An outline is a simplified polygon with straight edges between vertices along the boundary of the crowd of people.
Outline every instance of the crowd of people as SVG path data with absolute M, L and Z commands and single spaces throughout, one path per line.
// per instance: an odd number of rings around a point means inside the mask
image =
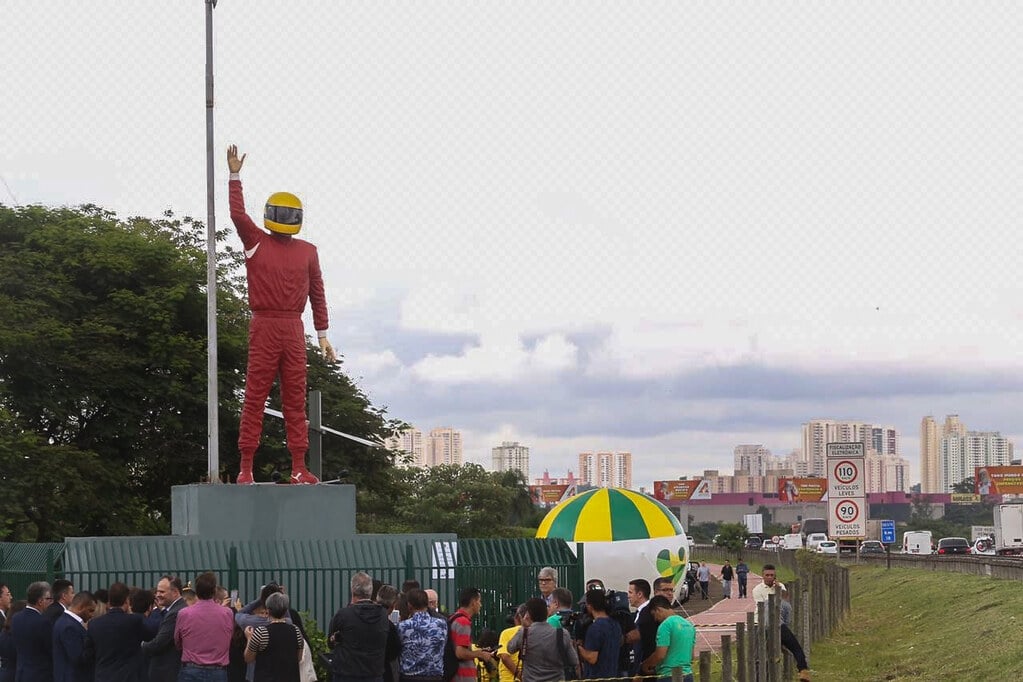
M 502 632 L 485 629 L 473 641 L 473 623 L 482 610 L 482 592 L 475 587 L 461 589 L 454 614 L 440 613 L 437 593 L 409 580 L 398 589 L 359 571 L 350 580 L 350 601 L 332 617 L 327 632 L 329 650 L 323 660 L 334 682 L 557 682 L 568 679 L 600 679 L 641 676 L 668 680 L 676 667 L 691 681 L 696 628 L 674 610 L 671 579 L 632 579 L 627 594 L 605 589 L 601 580 L 588 580 L 583 598 L 577 604 L 569 590 L 559 585 L 557 570 L 545 566 L 537 576 L 537 596 L 512 609 Z M 312 682 L 316 677 L 304 625 L 283 587 L 273 582 L 263 587 L 258 598 L 244 605 L 219 584 L 215 574 L 207 571 L 185 586 L 177 576 L 164 576 L 152 590 L 117 582 L 95 593 L 76 591 L 71 581 L 35 582 L 27 588 L 24 600 L 14 601 L 9 587 L 0 582 L 0 682 Z
M 244 606 L 219 585 L 216 574 L 208 571 L 197 576 L 193 584 L 183 585 L 179 577 L 164 575 L 153 590 L 114 583 L 104 590 L 76 592 L 71 581 L 35 582 L 28 586 L 24 600 L 14 601 L 9 587 L 0 582 L 0 682 L 271 682 L 310 682 L 315 676 L 301 617 L 291 607 L 285 589 L 274 582 L 263 587 L 259 598 Z

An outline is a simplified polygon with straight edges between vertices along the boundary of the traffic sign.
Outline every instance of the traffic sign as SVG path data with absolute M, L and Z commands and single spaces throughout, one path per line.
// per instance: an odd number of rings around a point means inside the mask
M 895 524 L 894 520 L 881 520 L 881 542 L 885 544 L 894 544 L 896 537 Z
M 863 498 L 851 499 L 847 498 L 829 500 L 829 537 L 833 539 L 842 538 L 863 538 L 866 534 L 865 503 Z
M 838 457 L 828 459 L 828 499 L 861 498 L 865 496 L 864 474 L 863 476 L 864 462 L 862 458 Z

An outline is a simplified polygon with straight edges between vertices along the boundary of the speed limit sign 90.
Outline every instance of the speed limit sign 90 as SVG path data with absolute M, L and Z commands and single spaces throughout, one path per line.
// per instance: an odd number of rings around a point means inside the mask
M 850 500 L 844 500 L 836 506 L 835 513 L 837 520 L 843 523 L 853 523 L 859 517 L 860 511 L 859 505 L 856 501 Z

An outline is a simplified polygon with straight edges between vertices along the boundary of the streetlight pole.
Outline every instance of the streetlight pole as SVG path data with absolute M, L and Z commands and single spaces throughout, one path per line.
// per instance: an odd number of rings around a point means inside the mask
M 205 24 L 206 32 L 206 132 L 207 154 L 207 324 L 208 346 L 208 465 L 207 480 L 212 483 L 219 482 L 219 443 L 217 329 L 216 227 L 215 222 L 213 113 L 214 108 L 213 53 L 213 11 L 217 0 L 204 0 L 206 8 Z

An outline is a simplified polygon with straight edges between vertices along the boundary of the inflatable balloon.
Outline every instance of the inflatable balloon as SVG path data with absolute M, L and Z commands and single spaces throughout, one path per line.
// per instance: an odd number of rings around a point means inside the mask
M 560 538 L 566 540 L 573 549 L 582 544 L 585 579 L 600 579 L 610 589 L 626 591 L 630 580 L 644 577 L 652 584 L 657 577 L 670 577 L 677 596 L 684 579 L 690 552 L 688 542 L 681 523 L 662 503 L 648 496 L 628 490 L 616 488 L 598 488 L 581 493 L 562 502 L 549 511 L 537 530 L 536 538 Z

